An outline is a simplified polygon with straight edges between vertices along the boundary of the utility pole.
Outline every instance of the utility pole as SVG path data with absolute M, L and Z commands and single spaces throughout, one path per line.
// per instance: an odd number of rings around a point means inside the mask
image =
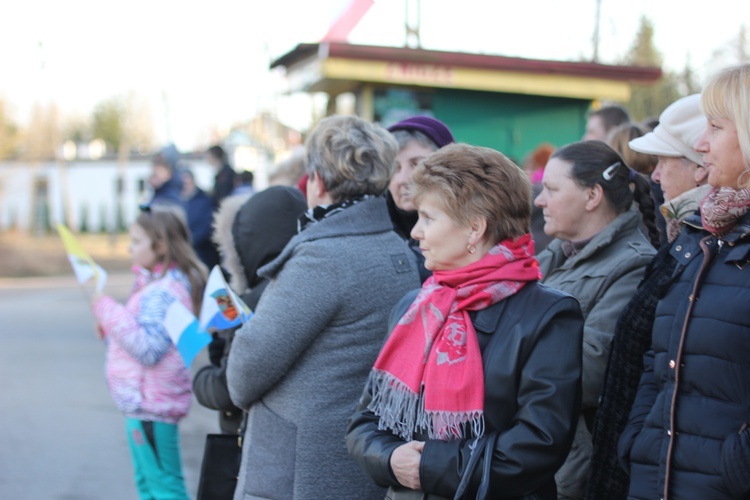
M 593 62 L 599 62 L 599 56 L 598 52 L 599 48 L 599 42 L 600 20 L 600 14 L 601 0 L 596 0 L 596 10 L 594 31 L 593 38 Z
M 163 88 L 161 94 L 165 119 L 166 144 L 168 144 L 173 142 L 171 123 L 171 118 L 169 106 L 169 102 L 167 90 Z
M 406 33 L 405 46 L 418 49 L 421 48 L 420 28 L 421 18 L 421 0 L 416 0 L 416 21 L 414 25 L 410 22 L 411 15 L 410 0 L 405 0 L 405 25 Z

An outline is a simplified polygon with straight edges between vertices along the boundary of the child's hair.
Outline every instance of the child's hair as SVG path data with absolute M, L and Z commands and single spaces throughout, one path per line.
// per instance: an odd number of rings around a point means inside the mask
M 163 269 L 162 273 L 166 273 L 170 266 L 174 265 L 187 276 L 191 286 L 191 297 L 193 305 L 193 311 L 197 314 L 200 308 L 207 277 L 207 271 L 204 265 L 197 256 L 190 243 L 190 236 L 183 211 L 178 207 L 165 204 L 146 206 L 134 223 L 142 228 L 152 242 L 154 249 L 158 243 L 163 243 L 165 252 L 162 263 Z

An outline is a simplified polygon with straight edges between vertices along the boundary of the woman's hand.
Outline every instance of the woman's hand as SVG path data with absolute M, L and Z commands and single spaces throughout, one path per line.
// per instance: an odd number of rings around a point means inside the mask
M 400 484 L 410 489 L 419 491 L 421 487 L 419 473 L 419 467 L 425 442 L 411 441 L 400 446 L 393 451 L 390 460 L 390 464 L 396 478 Z

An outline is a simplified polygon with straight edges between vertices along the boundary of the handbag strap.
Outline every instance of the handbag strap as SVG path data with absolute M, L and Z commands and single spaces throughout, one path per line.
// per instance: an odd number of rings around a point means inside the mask
M 484 450 L 484 460 L 482 477 L 478 491 L 476 496 L 477 500 L 484 500 L 490 498 L 489 491 L 493 455 L 497 434 L 492 434 L 487 441 Z
M 472 452 L 456 492 L 454 496 L 454 500 L 463 500 L 470 481 L 481 455 L 484 455 L 484 461 L 482 475 L 480 485 L 477 491 L 476 500 L 483 500 L 489 498 L 489 486 L 491 471 L 492 458 L 497 437 L 497 433 L 493 433 L 485 439 L 482 447 L 477 443 Z

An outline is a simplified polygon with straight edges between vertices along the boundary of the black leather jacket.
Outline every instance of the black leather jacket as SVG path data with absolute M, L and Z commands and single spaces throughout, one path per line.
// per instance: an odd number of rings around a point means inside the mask
M 490 498 L 556 498 L 554 475 L 567 456 L 574 436 L 581 402 L 581 359 L 583 318 L 577 301 L 568 295 L 536 283 L 529 283 L 517 293 L 488 308 L 471 314 L 482 352 L 485 382 L 485 439 L 492 433 L 499 433 L 494 452 L 490 488 Z M 371 394 L 366 390 L 347 430 L 346 441 L 350 454 L 377 484 L 391 488 L 391 498 L 414 497 L 414 492 L 400 486 L 390 468 L 390 455 L 405 442 L 387 430 L 378 430 L 378 418 L 367 409 Z M 453 498 L 471 453 L 474 437 L 450 441 L 426 440 L 424 436 L 413 437 L 425 442 L 420 465 L 420 480 L 424 498 Z M 417 296 L 415 291 L 403 298 L 391 314 L 391 329 Z M 481 480 L 482 462 L 481 458 L 469 487 L 469 497 L 473 495 Z

